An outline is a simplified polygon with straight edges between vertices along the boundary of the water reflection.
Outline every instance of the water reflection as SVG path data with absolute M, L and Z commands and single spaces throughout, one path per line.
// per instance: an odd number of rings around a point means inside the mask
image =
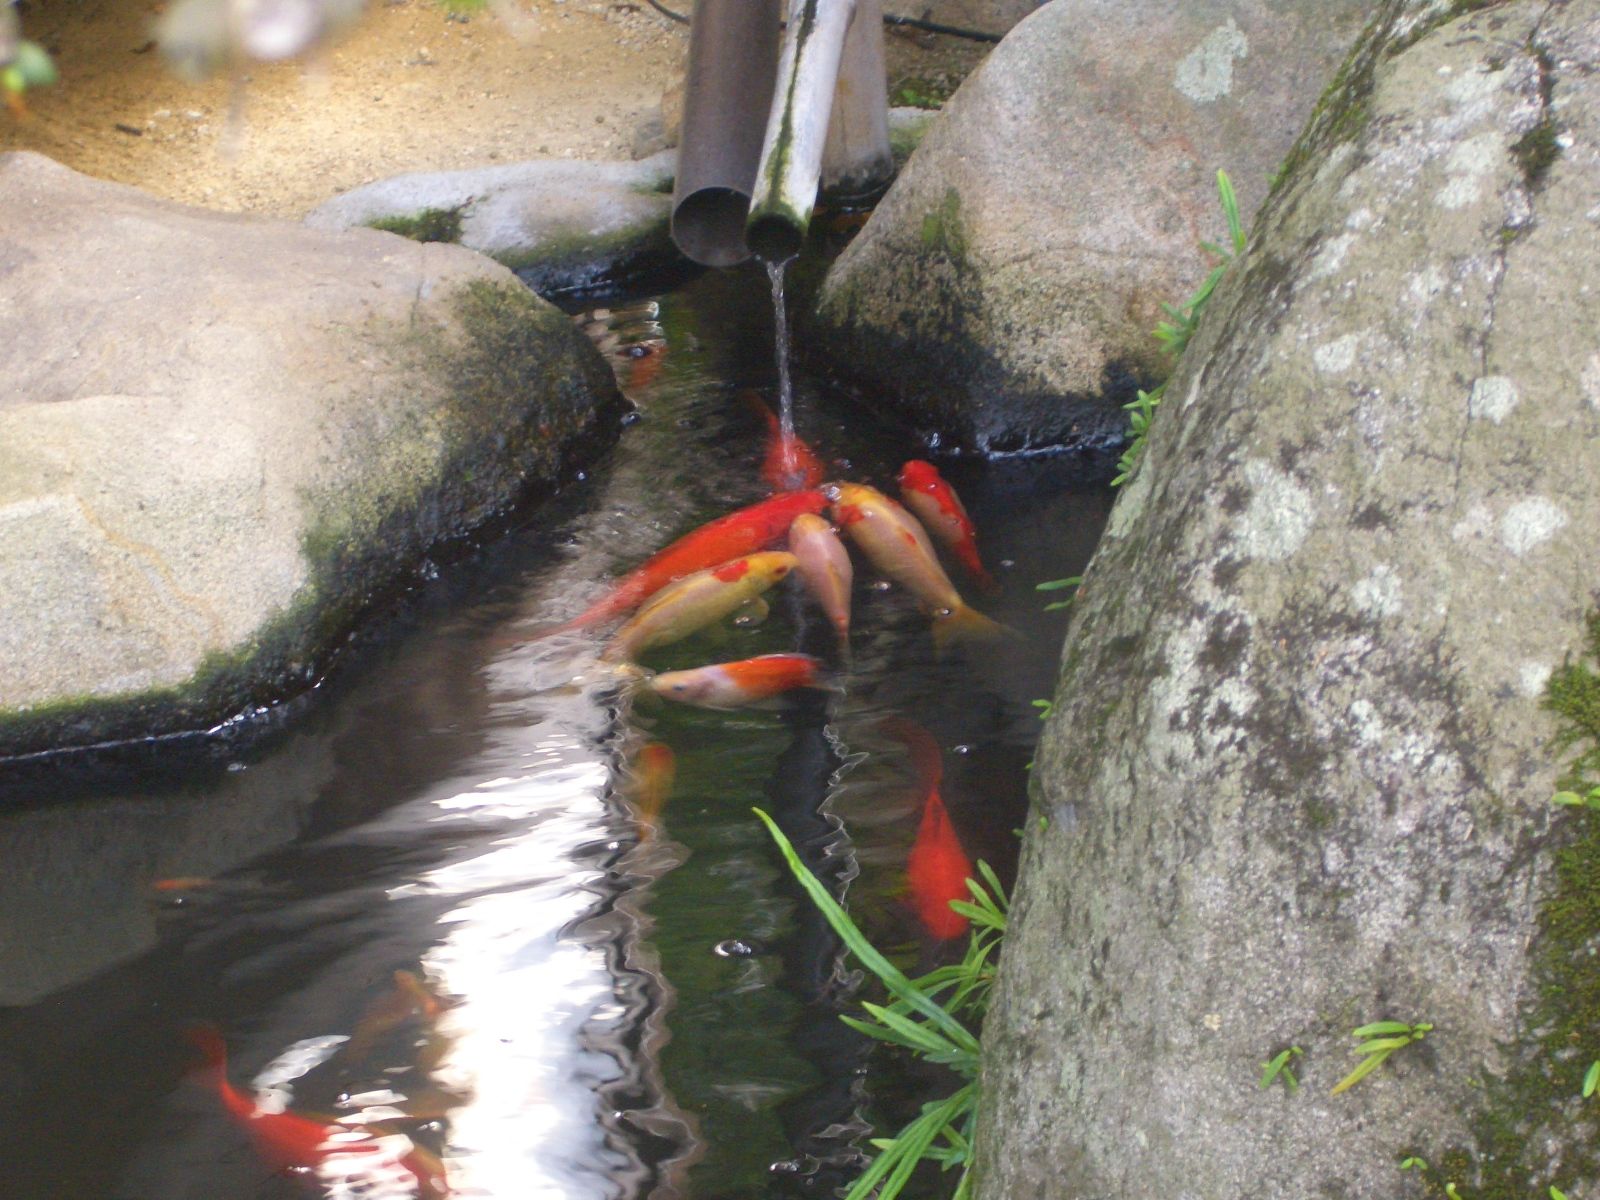
M 252 1105 L 304 1113 L 387 1150 L 322 1160 L 322 1195 L 420 1196 L 407 1154 L 435 1155 L 454 1195 L 488 1198 L 756 1198 L 800 1190 L 820 1195 L 857 1165 L 868 1128 L 918 1101 L 836 1017 L 861 986 L 833 935 L 795 888 L 749 809 L 763 805 L 873 938 L 912 967 L 936 954 L 904 899 L 904 866 L 919 812 L 901 748 L 875 731 L 885 715 L 914 713 L 945 749 L 949 816 L 972 857 L 1006 862 L 1037 725 L 1029 700 L 1050 691 L 1060 617 L 1043 615 L 1031 584 L 1080 569 L 1105 503 L 1031 463 L 954 475 L 994 557 L 1014 560 L 997 615 L 1032 639 L 938 663 L 929 653 L 926 621 L 903 595 L 858 587 L 854 658 L 843 694 L 797 693 L 775 711 L 710 712 L 622 698 L 586 635 L 526 636 L 581 611 L 611 576 L 691 527 L 759 497 L 766 431 L 735 395 L 771 369 L 766 336 L 735 352 L 689 298 L 667 299 L 648 321 L 657 373 L 631 377 L 646 410 L 613 459 L 524 530 L 447 576 L 404 635 L 378 648 L 310 722 L 264 757 L 181 788 L 0 813 L 0 1147 L 8 1200 L 278 1200 L 315 1193 L 304 1178 L 266 1164 L 214 1090 L 196 1082 L 186 1026 L 211 1021 L 227 1041 L 229 1082 Z M 832 655 L 833 631 L 801 599 L 783 594 L 764 623 L 720 629 L 653 662 L 664 669 L 796 648 Z M 807 441 L 860 474 L 891 478 L 904 444 L 801 380 L 797 414 Z M 653 819 L 642 822 L 628 768 L 645 741 L 668 748 L 677 769 Z M 719 301 L 735 326 L 761 312 L 746 295 Z M 181 876 L 194 886 L 152 895 L 151 881 Z

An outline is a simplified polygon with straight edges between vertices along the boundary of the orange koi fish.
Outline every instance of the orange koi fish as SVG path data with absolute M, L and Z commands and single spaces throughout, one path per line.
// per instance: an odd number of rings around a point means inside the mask
M 423 979 L 411 971 L 397 970 L 392 974 L 393 986 L 371 1001 L 358 1022 L 344 1050 L 346 1058 L 356 1062 L 362 1061 L 380 1039 L 415 1018 L 431 1026 L 448 1006 L 445 1000 L 435 993 Z
M 215 881 L 208 877 L 175 877 L 155 880 L 149 885 L 153 891 L 162 892 L 191 891 L 204 889 L 211 886 Z
M 860 547 L 879 570 L 913 594 L 925 612 L 933 618 L 933 637 L 940 652 L 952 639 L 1003 635 L 1005 629 L 965 603 L 938 563 L 936 553 L 921 525 L 901 506 L 871 487 L 841 482 L 830 489 L 835 496 L 832 509 L 836 523 Z
M 633 797 L 638 812 L 641 837 L 646 837 L 655 826 L 669 796 L 675 779 L 676 761 L 674 752 L 665 743 L 651 742 L 640 748 L 632 765 L 633 779 Z
M 814 488 L 825 477 L 824 467 L 810 447 L 792 431 L 785 433 L 778 415 L 754 392 L 746 391 L 743 395 L 749 405 L 760 413 L 768 424 L 769 438 L 767 453 L 761 471 L 762 478 L 777 492 Z
M 944 940 L 958 936 L 967 928 L 968 919 L 950 908 L 949 901 L 969 899 L 966 881 L 973 873 L 972 865 L 958 839 L 939 791 L 942 780 L 942 755 L 936 742 L 924 727 L 905 719 L 889 718 L 879 728 L 907 746 L 920 789 L 926 797 L 918 832 L 908 858 L 907 876 L 914 907 L 923 926 L 933 937 Z
M 670 699 L 706 708 L 729 709 L 755 704 L 794 689 L 818 686 L 820 661 L 810 655 L 794 653 L 776 653 L 688 670 L 665 672 L 652 677 L 648 686 L 657 694 Z
M 785 535 L 795 517 L 804 512 L 819 513 L 828 503 L 819 491 L 805 490 L 777 495 L 713 521 L 675 541 L 624 577 L 604 598 L 558 629 L 583 628 L 625 615 L 671 583 L 693 573 L 773 545 Z
M 204 1057 L 201 1078 L 216 1093 L 224 1109 L 250 1137 L 263 1159 L 278 1169 L 315 1170 L 334 1157 L 342 1163 L 354 1162 L 356 1156 L 370 1156 L 374 1167 L 394 1164 L 413 1175 L 420 1200 L 441 1200 L 450 1194 L 442 1162 L 433 1154 L 412 1143 L 409 1138 L 376 1138 L 358 1126 L 318 1120 L 290 1112 L 276 1112 L 265 1109 L 234 1087 L 227 1079 L 226 1051 L 221 1037 L 213 1027 L 201 1026 L 187 1030 L 187 1036 Z M 395 1142 L 403 1141 L 408 1149 L 397 1154 Z
M 927 530 L 950 550 L 968 573 L 985 591 L 993 591 L 998 585 L 982 564 L 977 548 L 975 527 L 957 494 L 932 464 L 919 460 L 910 460 L 904 464 L 897 478 L 902 499 L 907 507 L 922 523 Z
M 622 388 L 630 400 L 649 387 L 659 375 L 665 362 L 667 346 L 664 340 L 653 340 L 632 344 L 623 351 L 623 356 L 628 362 L 626 386 Z
M 789 530 L 789 549 L 796 557 L 798 574 L 820 604 L 836 630 L 841 649 L 848 649 L 853 568 L 847 552 L 829 522 L 818 515 L 806 513 L 795 518 Z
M 787 552 L 770 551 L 750 554 L 686 576 L 661 589 L 615 633 L 600 655 L 603 662 L 630 661 L 646 649 L 678 641 L 737 610 L 781 580 L 795 567 L 795 556 Z

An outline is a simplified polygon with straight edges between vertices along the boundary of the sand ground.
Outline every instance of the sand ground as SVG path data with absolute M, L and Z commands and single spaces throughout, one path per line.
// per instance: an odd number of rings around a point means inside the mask
M 33 149 L 78 170 L 188 203 L 224 210 L 297 217 L 338 192 L 401 172 L 461 168 L 540 157 L 627 158 L 659 114 L 662 95 L 682 71 L 688 45 L 687 28 L 632 0 L 507 0 L 508 20 L 484 12 L 465 17 L 429 0 L 370 0 L 354 29 L 308 62 L 256 65 L 196 85 L 172 75 L 151 42 L 151 26 L 161 10 L 160 0 L 34 0 L 20 8 L 24 34 L 49 48 L 61 72 L 58 85 L 29 94 L 30 115 L 19 121 L 0 109 L 0 150 Z M 889 37 L 890 80 L 947 89 L 981 58 L 986 46 L 919 34 Z

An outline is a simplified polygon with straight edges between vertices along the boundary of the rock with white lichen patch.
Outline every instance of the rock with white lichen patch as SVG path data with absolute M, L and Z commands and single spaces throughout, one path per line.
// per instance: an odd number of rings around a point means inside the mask
M 1440 1196 L 1450 1182 L 1467 1198 L 1594 1194 L 1600 1179 L 1594 1109 L 1578 1096 L 1586 1067 L 1600 1056 L 1600 827 L 1595 814 L 1551 807 L 1557 782 L 1593 733 L 1563 746 L 1546 693 L 1600 647 L 1586 623 L 1600 596 L 1600 419 L 1591 388 L 1600 330 L 1600 0 L 1457 5 L 1391 0 L 1359 44 L 1297 145 L 1243 260 L 1223 284 L 1167 392 L 1140 468 L 1119 498 L 1078 600 L 1034 777 L 1034 805 L 998 995 L 985 1027 L 981 1200 L 1132 1196 Z M 1350 1030 L 1375 1019 L 1432 1022 L 1435 1031 L 1344 1094 L 1329 1091 L 1357 1062 Z M 1263 1062 L 1293 1044 L 1300 1091 L 1259 1087 Z M 1404 1177 L 1395 1164 L 1410 1154 L 1430 1165 Z
M 1169 368 L 1150 332 L 1163 316 L 1161 303 L 1181 301 L 1210 269 L 1199 242 L 1227 240 L 1214 179 L 1219 168 L 1230 172 L 1248 220 L 1323 85 L 1376 4 L 1360 0 L 1054 0 L 1021 22 L 949 102 L 860 235 L 831 268 L 818 298 L 813 334 L 801 346 L 890 399 L 902 416 L 965 447 L 995 452 L 1051 445 L 1104 445 L 1121 439 L 1128 422 L 1120 407 Z

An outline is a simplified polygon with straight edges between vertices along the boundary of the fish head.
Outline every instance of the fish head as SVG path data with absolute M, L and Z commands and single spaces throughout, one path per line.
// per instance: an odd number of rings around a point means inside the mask
M 928 462 L 921 460 L 908 460 L 902 467 L 896 481 L 903 491 L 930 491 L 934 489 L 941 478 L 937 470 Z
M 650 682 L 650 689 L 664 698 L 687 704 L 702 704 L 715 693 L 716 683 L 702 667 L 701 669 L 665 672 L 654 677 Z

